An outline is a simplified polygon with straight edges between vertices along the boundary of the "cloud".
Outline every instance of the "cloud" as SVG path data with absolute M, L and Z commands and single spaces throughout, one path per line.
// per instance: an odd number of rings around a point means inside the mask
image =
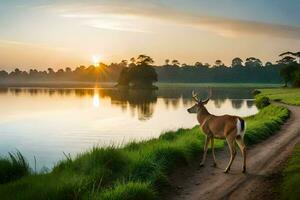
M 19 41 L 9 40 L 1 40 L 0 38 L 0 46 L 5 46 L 7 45 L 12 47 L 15 46 L 23 47 L 27 48 L 36 49 L 45 50 L 58 51 L 62 52 L 69 51 L 69 49 L 61 47 L 53 47 L 45 44 L 33 43 Z
M 50 6 L 43 6 L 46 8 L 50 8 L 64 18 L 73 18 L 79 20 L 84 24 L 92 27 L 122 31 L 149 32 L 149 28 L 143 25 L 143 20 L 156 20 L 157 22 L 174 23 L 178 25 L 186 25 L 215 33 L 224 37 L 236 37 L 246 35 L 262 35 L 270 37 L 276 37 L 294 39 L 300 39 L 300 27 L 296 26 L 287 25 L 264 22 L 252 21 L 243 20 L 212 16 L 205 14 L 198 14 L 172 8 L 160 3 L 156 1 L 129 1 L 131 2 L 118 0 L 119 1 L 105 1 L 101 3 L 87 3 L 65 4 Z

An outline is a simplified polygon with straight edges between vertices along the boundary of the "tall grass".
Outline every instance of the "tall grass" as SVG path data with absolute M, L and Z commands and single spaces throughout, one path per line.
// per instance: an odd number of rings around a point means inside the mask
M 300 196 L 300 147 L 300 143 L 298 143 L 295 147 L 291 156 L 284 170 L 283 171 L 283 182 L 281 185 L 281 199 L 292 200 L 298 200 Z
M 160 190 L 170 183 L 168 177 L 171 172 L 179 166 L 187 165 L 200 156 L 203 147 L 204 137 L 200 132 L 199 126 L 189 129 L 180 129 L 176 131 L 167 132 L 163 134 L 158 138 L 140 142 L 133 142 L 122 148 L 108 147 L 110 148 L 100 148 L 96 147 L 85 153 L 79 155 L 74 158 L 69 158 L 60 162 L 56 165 L 51 173 L 38 175 L 28 176 L 14 182 L 6 184 L 0 186 L 0 195 L 1 199 L 126 199 L 155 199 L 159 197 Z M 288 110 L 282 107 L 270 105 L 264 108 L 256 115 L 246 119 L 248 128 L 245 136 L 248 144 L 252 144 L 268 137 L 276 131 L 288 116 Z M 216 148 L 223 148 L 224 141 L 216 140 Z
M 29 175 L 31 171 L 28 163 L 23 156 L 18 150 L 16 153 L 9 153 L 9 156 L 6 158 L 0 158 L 0 184 L 6 183 L 11 181 L 16 180 L 24 176 Z

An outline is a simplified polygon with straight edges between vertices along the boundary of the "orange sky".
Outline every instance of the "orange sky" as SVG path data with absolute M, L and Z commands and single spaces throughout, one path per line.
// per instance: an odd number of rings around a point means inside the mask
M 251 3 L 242 3 L 238 1 L 224 1 L 222 6 L 216 0 L 200 2 L 191 0 L 185 1 L 138 1 L 134 0 L 129 3 L 121 0 L 111 1 L 88 1 L 84 3 L 77 1 L 41 1 L 30 0 L 26 4 L 16 1 L 9 3 L 4 3 L 0 8 L 0 69 L 10 70 L 15 68 L 28 69 L 32 67 L 42 69 L 49 67 L 57 68 L 66 67 L 75 67 L 82 64 L 87 65 L 92 64 L 93 57 L 98 56 L 104 63 L 117 62 L 123 59 L 128 59 L 139 54 L 147 54 L 154 58 L 157 64 L 162 64 L 166 58 L 177 59 L 182 63 L 192 64 L 198 61 L 212 63 L 218 58 L 227 64 L 231 63 L 232 58 L 237 57 L 244 59 L 252 56 L 260 58 L 264 62 L 269 61 L 273 62 L 277 60 L 279 54 L 285 51 L 299 51 L 300 41 L 300 28 L 299 23 L 293 15 L 293 10 L 300 8 L 290 3 L 281 4 L 279 0 L 273 5 L 262 3 L 256 0 Z

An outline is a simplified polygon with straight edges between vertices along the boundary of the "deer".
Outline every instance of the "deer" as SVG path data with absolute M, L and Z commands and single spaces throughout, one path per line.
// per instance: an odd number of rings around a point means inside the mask
M 193 106 L 187 109 L 188 113 L 197 113 L 197 119 L 203 132 L 206 136 L 205 140 L 203 157 L 199 167 L 204 166 L 207 154 L 208 146 L 210 142 L 211 148 L 214 163 L 212 164 L 215 168 L 217 165 L 214 149 L 214 139 L 221 139 L 226 140 L 230 151 L 230 159 L 227 166 L 224 171 L 224 173 L 228 173 L 236 155 L 236 146 L 235 142 L 237 143 L 243 157 L 243 165 L 242 172 L 246 174 L 246 147 L 244 141 L 244 136 L 246 128 L 246 123 L 241 117 L 237 116 L 227 115 L 217 116 L 210 114 L 205 106 L 211 98 L 211 89 L 210 94 L 206 100 L 202 100 L 198 98 L 198 94 L 192 91 L 192 97 L 195 102 Z

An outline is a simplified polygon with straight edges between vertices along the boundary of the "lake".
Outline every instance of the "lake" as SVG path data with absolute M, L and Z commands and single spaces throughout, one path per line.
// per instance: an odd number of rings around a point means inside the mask
M 163 132 L 169 130 L 175 130 L 179 128 L 190 128 L 197 124 L 196 115 L 187 113 L 186 109 L 194 104 L 191 98 L 191 92 L 193 88 L 203 99 L 208 96 L 209 91 L 207 87 L 162 87 L 156 91 L 123 91 L 112 88 L 72 89 L 26 88 L 0 88 L 0 156 L 7 156 L 7 152 L 14 152 L 18 150 L 26 157 L 32 166 L 34 166 L 34 156 L 36 160 L 37 169 L 44 167 L 51 168 L 58 161 L 65 158 L 64 153 L 73 155 L 86 151 L 94 146 L 123 145 L 130 141 L 137 140 L 143 140 L 159 136 Z M 207 106 L 208 110 L 215 115 L 229 114 L 243 116 L 254 115 L 258 110 L 254 104 L 251 88 L 212 88 L 212 97 Z

